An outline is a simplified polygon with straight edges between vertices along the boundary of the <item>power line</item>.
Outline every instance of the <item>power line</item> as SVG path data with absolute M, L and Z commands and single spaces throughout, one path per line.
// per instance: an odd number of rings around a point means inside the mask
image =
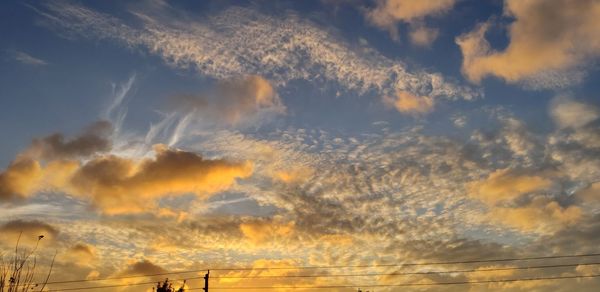
M 218 271 L 241 271 L 264 270 L 307 270 L 312 269 L 316 270 L 321 269 L 363 268 L 399 267 L 437 265 L 465 264 L 478 263 L 507 262 L 516 261 L 554 259 L 573 258 L 600 256 L 600 253 L 593 253 L 589 254 L 561 255 L 549 256 L 527 257 L 515 258 L 493 259 L 458 261 L 436 262 L 409 263 L 387 264 L 357 265 L 339 265 L 317 266 L 278 267 L 239 268 L 208 268 L 159 273 L 127 276 L 115 277 L 110 277 L 99 279 L 85 279 L 58 281 L 49 282 L 46 284 L 61 284 L 74 283 L 91 282 L 137 278 L 159 276 L 176 275 L 189 273 L 202 272 L 207 270 Z
M 458 270 L 438 271 L 410 272 L 380 273 L 352 274 L 332 274 L 310 275 L 268 275 L 246 276 L 216 276 L 210 277 L 216 279 L 244 279 L 267 278 L 314 278 L 337 277 L 361 277 L 384 276 L 422 275 L 439 274 L 468 273 L 479 272 L 500 271 L 517 270 L 538 269 L 551 268 L 574 267 L 579 266 L 600 265 L 600 262 L 596 262 L 592 263 L 563 264 L 517 267 L 491 268 Z
M 390 287 L 430 286 L 455 285 L 485 284 L 490 283 L 517 282 L 548 280 L 559 280 L 585 278 L 593 278 L 600 277 L 600 274 L 594 274 L 592 275 L 557 276 L 551 277 L 537 277 L 527 278 L 505 279 L 492 280 L 472 281 L 444 282 L 430 283 L 414 283 L 392 284 L 383 284 L 361 285 L 359 286 L 377 287 L 381 288 Z M 347 288 L 355 288 L 360 285 L 322 285 L 320 286 L 261 286 L 217 287 L 213 287 L 210 289 L 227 290 L 274 289 L 324 289 Z M 73 288 L 50 290 L 48 292 L 70 291 L 124 287 L 155 284 L 155 282 L 143 282 L 141 283 L 136 283 L 116 285 L 93 286 L 89 287 Z M 204 288 L 189 288 L 185 290 L 199 290 Z M 200 279 L 204 277 L 196 277 L 187 279 Z M 175 281 L 180 281 L 184 279 L 172 280 Z
M 356 288 L 360 286 L 365 286 L 373 288 L 398 287 L 423 286 L 432 286 L 455 285 L 462 285 L 481 284 L 492 283 L 515 282 L 550 280 L 559 280 L 583 278 L 593 278 L 600 277 L 600 274 L 594 274 L 592 275 L 560 276 L 552 277 L 541 277 L 527 278 L 507 279 L 474 281 L 445 282 L 429 283 L 416 283 L 394 284 L 355 285 L 334 285 L 312 286 L 269 286 L 243 287 L 213 287 L 210 289 L 227 290 L 239 290 L 262 289 L 324 289 L 347 288 Z M 202 288 L 189 288 L 186 290 L 197 290 Z
M 105 285 L 93 286 L 83 287 L 67 288 L 57 289 L 53 289 L 47 290 L 48 292 L 69 291 L 87 290 L 96 289 L 114 288 L 135 286 L 146 285 L 157 284 L 156 280 L 151 282 L 145 282 L 131 283 L 123 284 Z M 183 279 L 175 279 L 169 281 L 178 281 L 189 280 L 202 279 L 205 277 L 201 276 L 203 277 L 191 277 Z
M 301 275 L 263 276 L 222 276 L 210 277 L 214 279 L 227 279 L 258 278 L 310 278 L 333 277 L 358 277 L 381 276 L 391 276 L 414 275 L 442 274 L 455 273 L 487 272 L 492 271 L 520 270 L 527 269 L 553 268 L 566 267 L 593 265 L 599 265 L 600 262 L 596 263 L 588 263 L 570 264 L 550 265 L 519 267 L 493 268 L 464 270 L 440 271 L 418 272 L 394 273 L 382 273 L 360 274 L 346 274 L 324 275 Z M 69 291 L 84 290 L 123 287 L 145 285 L 149 285 L 157 282 L 153 281 L 151 282 L 145 282 L 121 284 L 96 286 L 82 287 L 68 288 L 57 290 L 48 290 L 51 291 Z M 189 280 L 202 279 L 205 277 L 190 277 L 188 278 L 174 279 L 170 281 L 178 281 Z M 218 288 L 210 288 L 213 289 L 220 289 Z

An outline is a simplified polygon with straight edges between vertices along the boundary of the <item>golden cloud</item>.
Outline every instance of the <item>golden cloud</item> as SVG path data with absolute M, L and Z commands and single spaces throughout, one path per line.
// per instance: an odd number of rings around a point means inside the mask
M 388 96 L 384 97 L 384 102 L 388 107 L 392 107 L 402 113 L 417 114 L 424 114 L 430 112 L 434 106 L 434 102 L 433 98 L 426 96 L 418 96 L 406 91 L 397 91 L 395 98 Z
M 295 222 L 292 221 L 288 222 L 284 222 L 280 220 L 252 220 L 241 223 L 239 227 L 244 236 L 251 242 L 255 244 L 261 244 L 278 238 L 290 236 L 295 230 Z
M 411 40 L 414 44 L 421 45 L 429 45 L 437 36 L 437 30 L 433 29 L 426 29 L 422 24 L 423 19 L 428 16 L 433 16 L 442 14 L 449 11 L 454 5 L 456 1 L 451 0 L 416 1 L 406 0 L 378 0 L 375 8 L 367 12 L 367 19 L 376 26 L 389 31 L 393 39 L 398 40 L 398 30 L 395 25 L 399 22 L 403 22 L 415 24 L 411 29 Z
M 258 75 L 250 75 L 243 78 L 236 78 L 219 82 L 215 92 L 193 95 L 178 95 L 173 97 L 173 103 L 176 109 L 184 112 L 197 111 L 215 121 L 222 122 L 227 124 L 234 125 L 256 118 L 261 114 L 268 113 L 283 114 L 286 110 L 279 96 L 269 81 Z
M 576 206 L 562 206 L 552 199 L 535 193 L 548 191 L 553 185 L 552 181 L 546 176 L 549 174 L 533 175 L 525 174 L 509 169 L 501 169 L 490 174 L 485 180 L 471 183 L 468 186 L 470 196 L 484 202 L 490 208 L 485 219 L 513 228 L 527 232 L 550 233 L 557 231 L 580 220 L 582 216 L 582 210 Z M 509 203 L 527 194 L 536 194 L 531 200 L 522 205 L 512 206 L 503 205 L 499 203 Z
M 300 182 L 304 181 L 308 179 L 314 174 L 314 170 L 308 166 L 299 166 L 292 168 L 294 169 L 280 170 L 274 171 L 273 175 L 276 179 L 286 183 L 291 183 Z
M 437 38 L 439 34 L 439 30 L 435 28 L 431 28 L 420 25 L 415 27 L 410 30 L 409 35 L 411 43 L 422 47 L 426 47 L 430 46 L 433 42 Z
M 42 176 L 42 169 L 39 163 L 33 159 L 23 158 L 19 158 L 11 163 L 5 171 L 0 174 L 0 200 L 5 201 L 25 198 L 36 191 Z
M 138 160 L 120 157 L 113 155 L 97 156 L 82 164 L 76 161 L 60 160 L 51 161 L 43 167 L 38 161 L 27 158 L 20 158 L 11 164 L 0 176 L 0 198 L 4 200 L 27 197 L 44 190 L 58 191 L 90 199 L 103 213 L 110 214 L 141 213 L 156 209 L 156 201 L 159 197 L 192 193 L 203 199 L 211 194 L 225 190 L 235 183 L 235 179 L 249 177 L 253 171 L 252 162 L 234 162 L 221 159 L 207 160 L 195 153 L 167 148 L 159 144 L 155 149 L 155 158 Z
M 92 246 L 82 243 L 78 243 L 68 248 L 65 252 L 59 254 L 57 260 L 64 263 L 68 264 L 72 264 L 80 266 L 84 266 L 93 267 L 96 262 L 97 258 L 97 254 L 96 249 Z
M 592 0 L 558 0 L 554 1 L 536 0 L 531 1 L 513 0 L 505 0 L 505 15 L 514 17 L 515 21 L 510 25 L 509 32 L 510 42 L 504 51 L 494 51 L 484 36 L 490 25 L 486 23 L 480 25 L 472 31 L 458 37 L 455 42 L 460 46 L 463 56 L 462 72 L 472 81 L 477 82 L 489 75 L 497 76 L 509 82 L 522 81 L 544 72 L 569 70 L 581 65 L 587 60 L 600 55 L 600 2 Z
M 540 197 L 536 197 L 529 205 L 521 207 L 511 208 L 492 208 L 489 214 L 491 220 L 522 231 L 544 233 L 552 233 L 577 222 L 582 218 L 582 210 L 576 206 L 563 207 L 556 202 L 546 198 Z
M 542 191 L 547 189 L 552 186 L 552 181 L 542 176 L 520 174 L 510 169 L 500 169 L 490 174 L 485 180 L 473 182 L 468 185 L 469 195 L 473 198 L 481 200 L 487 204 L 492 206 L 503 201 L 515 199 L 527 193 Z
M 95 205 L 108 214 L 137 213 L 146 212 L 150 208 L 155 208 L 155 199 L 165 196 L 192 193 L 202 197 L 227 189 L 234 183 L 236 178 L 246 178 L 252 174 L 253 168 L 251 162 L 232 162 L 224 160 L 205 160 L 199 154 L 178 150 L 168 149 L 163 146 L 155 147 L 156 155 L 155 159 L 146 159 L 139 161 L 130 160 L 111 155 L 98 158 L 85 163 L 73 174 L 70 187 L 71 191 L 81 196 L 86 196 L 91 198 Z
M 583 202 L 599 202 L 600 200 L 600 182 L 596 182 L 591 184 L 585 188 L 576 192 L 574 196 L 579 200 Z
M 300 265 L 300 261 L 292 259 L 281 259 L 277 260 L 261 259 L 253 262 L 252 265 L 252 270 L 241 271 L 237 272 L 228 272 L 222 275 L 229 278 L 221 278 L 217 280 L 218 286 L 235 288 L 240 287 L 272 286 L 283 287 L 278 289 L 270 289 L 273 291 L 290 291 L 284 287 L 286 287 L 306 285 L 305 286 L 318 284 L 318 279 L 312 278 L 296 278 L 291 284 L 289 279 L 276 277 L 279 276 L 296 275 L 299 271 L 284 269 L 276 269 L 279 268 L 286 268 Z M 260 289 L 243 289 L 246 291 L 265 291 Z M 262 277 L 264 278 L 234 278 L 237 277 L 248 277 Z M 273 269 L 265 269 L 267 268 L 275 268 Z

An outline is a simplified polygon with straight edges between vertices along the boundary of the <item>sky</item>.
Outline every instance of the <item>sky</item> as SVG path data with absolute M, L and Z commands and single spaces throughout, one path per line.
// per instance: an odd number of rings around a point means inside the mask
M 289 291 L 291 286 L 343 286 L 326 291 L 355 291 L 359 288 L 381 291 L 595 291 L 600 283 L 598 277 L 446 286 L 430 284 L 542 277 L 600 276 L 599 259 L 592 257 L 469 264 L 464 261 L 599 253 L 600 237 L 600 2 L 593 0 L 454 0 L 188 1 L 145 0 L 132 1 L 1 1 L 0 9 L 0 247 L 11 251 L 21 233 L 21 247 L 32 248 L 43 233 L 37 252 L 40 272 L 48 268 L 52 254 L 57 253 L 50 282 L 87 279 L 91 281 L 47 285 L 46 290 L 111 285 L 102 291 L 151 291 L 152 285 L 140 284 L 164 278 L 143 275 L 182 271 L 197 271 L 170 275 L 175 279 L 203 277 L 205 268 L 245 268 L 210 272 L 212 287 L 281 287 L 271 291 Z M 299 266 L 344 266 L 325 270 L 266 269 Z M 399 266 L 404 263 L 459 262 L 449 265 Z M 569 265 L 542 269 L 503 269 L 533 265 Z M 202 288 L 201 278 L 187 281 L 188 288 Z M 376 276 L 340 277 L 331 275 L 380 273 Z M 388 275 L 394 273 L 442 271 L 412 275 Z M 313 274 L 331 277 L 276 277 Z M 418 284 L 401 288 L 390 285 Z M 256 276 L 263 278 L 218 278 Z

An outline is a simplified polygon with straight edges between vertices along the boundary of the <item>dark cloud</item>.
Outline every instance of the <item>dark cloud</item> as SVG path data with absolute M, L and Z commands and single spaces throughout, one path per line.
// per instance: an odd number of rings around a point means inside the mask
M 14 221 L 9 221 L 0 226 L 0 241 L 9 245 L 14 245 L 20 236 L 20 242 L 29 243 L 37 242 L 39 236 L 44 235 L 43 241 L 52 241 L 58 236 L 59 230 L 53 226 L 47 223 L 36 220 L 27 221 L 23 220 L 12 220 Z
M 157 265 L 146 259 L 131 264 L 118 274 L 121 276 L 130 276 L 141 275 L 156 274 L 163 273 L 167 272 L 167 270 Z
M 91 257 L 95 255 L 95 253 L 94 249 L 90 246 L 85 244 L 79 243 L 77 244 L 76 244 L 69 249 L 72 253 L 73 252 L 81 254 L 84 254 Z
M 113 128 L 110 122 L 106 121 L 98 121 L 85 129 L 82 134 L 71 139 L 65 139 L 64 135 L 58 133 L 47 136 L 43 138 L 34 139 L 29 150 L 33 157 L 37 157 L 48 160 L 53 159 L 66 159 L 84 157 L 88 157 L 94 154 L 109 151 L 111 148 L 111 141 L 109 136 L 112 132 Z

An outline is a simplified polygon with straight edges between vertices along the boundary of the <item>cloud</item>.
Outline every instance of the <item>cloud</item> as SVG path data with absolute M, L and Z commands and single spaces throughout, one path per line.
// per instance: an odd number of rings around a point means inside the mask
M 227 189 L 239 178 L 248 178 L 253 172 L 252 163 L 245 161 L 237 162 L 220 159 L 205 159 L 196 153 L 168 148 L 162 145 L 155 146 L 155 157 L 143 159 L 125 158 L 110 154 L 104 155 L 81 157 L 83 161 L 62 159 L 74 153 L 91 155 L 94 143 L 84 143 L 85 139 L 81 138 L 65 143 L 50 143 L 52 151 L 43 153 L 52 153 L 39 157 L 55 158 L 43 164 L 25 155 L 20 155 L 5 171 L 0 173 L 0 199 L 7 201 L 24 199 L 43 191 L 60 192 L 91 200 L 96 207 L 107 214 L 142 213 L 157 209 L 156 200 L 162 197 L 192 193 L 202 198 Z
M 342 89 L 356 91 L 362 94 L 374 90 L 380 97 L 397 90 L 409 91 L 413 94 L 469 100 L 482 96 L 480 91 L 446 81 L 439 73 L 428 73 L 421 70 L 410 71 L 403 63 L 383 56 L 372 49 L 360 50 L 340 39 L 338 35 L 308 20 L 304 20 L 291 13 L 286 13 L 284 17 L 268 16 L 251 9 L 232 7 L 209 17 L 192 16 L 173 9 L 167 11 L 159 10 L 134 11 L 138 25 L 128 24 L 117 18 L 81 6 L 62 3 L 48 3 L 46 12 L 39 11 L 47 26 L 71 37 L 80 37 L 115 41 L 127 47 L 144 49 L 163 58 L 166 63 L 178 68 L 190 68 L 206 76 L 221 80 L 251 75 L 259 75 L 269 80 L 278 87 L 294 80 L 308 80 L 314 83 L 337 83 Z
M 519 132 L 525 137 L 537 135 L 508 117 L 497 120 L 498 130 L 484 143 L 468 145 L 444 136 L 427 135 L 415 127 L 401 132 L 375 131 L 366 135 L 346 136 L 321 130 L 287 129 L 264 136 L 256 133 L 244 134 L 234 130 L 222 130 L 190 147 L 199 153 L 210 153 L 236 161 L 253 160 L 253 176 L 227 190 L 256 202 L 261 206 L 272 206 L 277 212 L 270 218 L 198 213 L 195 204 L 181 203 L 191 215 L 179 223 L 172 219 L 136 216 L 134 221 L 105 216 L 101 222 L 86 220 L 62 223 L 72 225 L 66 235 L 85 239 L 99 233 L 103 234 L 94 245 L 107 256 L 100 271 L 115 271 L 115 259 L 132 258 L 131 250 L 140 251 L 134 256 L 152 259 L 152 263 L 164 267 L 176 266 L 187 269 L 224 266 L 251 267 L 257 259 L 268 261 L 272 259 L 290 259 L 289 265 L 366 264 L 433 260 L 437 261 L 513 257 L 555 253 L 557 249 L 593 248 L 597 235 L 586 229 L 595 219 L 589 218 L 588 208 L 594 209 L 593 201 L 587 201 L 588 207 L 568 195 L 571 185 L 582 182 L 578 177 L 572 181 L 562 172 L 559 161 L 551 161 L 549 170 L 518 167 L 525 163 L 509 143 L 502 138 L 505 131 Z M 406 280 L 437 282 L 471 279 L 466 273 L 449 276 L 433 275 Z M 292 172 L 302 167 L 313 170 L 297 175 L 301 178 L 285 182 L 275 176 L 279 170 Z M 229 274 L 234 275 L 269 275 L 272 271 L 253 270 Z M 544 238 L 543 246 L 514 247 L 513 242 L 537 243 Z M 249 283 L 242 279 L 222 279 L 223 283 L 242 286 Z M 535 146 L 527 151 L 551 154 L 554 149 Z M 586 235 L 564 238 L 565 231 L 584 230 Z M 274 283 L 284 285 L 290 283 L 280 279 L 258 279 L 266 285 Z M 485 194 L 470 195 L 467 186 L 473 182 L 481 183 L 474 190 Z M 172 256 L 192 254 L 202 251 L 202 258 Z M 329 280 L 306 279 L 306 284 L 325 283 Z M 471 277 L 482 280 L 491 275 L 479 272 Z M 391 282 L 398 278 L 377 278 L 376 283 Z M 471 266 L 456 265 L 448 269 L 471 269 Z M 499 287 L 492 285 L 481 285 L 481 291 Z M 489 205 L 480 203 L 487 197 L 491 197 Z M 529 275 L 519 270 L 513 277 Z M 361 284 L 350 279 L 348 285 Z M 548 284 L 551 290 L 560 284 Z M 492 155 L 479 155 L 491 151 Z
M 44 66 L 49 64 L 45 61 L 41 59 L 31 56 L 31 55 L 21 51 L 13 51 L 12 53 L 13 59 L 25 65 L 38 66 Z
M 111 150 L 111 141 L 108 137 L 112 131 L 111 123 L 101 121 L 93 124 L 78 136 L 72 139 L 66 140 L 62 134 L 58 133 L 38 139 L 34 139 L 29 147 L 19 155 L 10 164 L 5 171 L 0 172 L 0 201 L 9 201 L 17 199 L 23 199 L 39 191 L 53 189 L 63 185 L 72 171 L 77 167 L 77 163 L 72 159 L 88 158 L 96 154 Z
M 525 194 L 535 192 L 543 191 L 548 189 L 553 185 L 551 180 L 542 176 L 525 174 L 520 174 L 519 172 L 509 169 L 501 169 L 490 174 L 485 180 L 473 182 L 469 186 L 471 197 L 482 200 L 488 204 L 493 205 L 506 200 L 513 200 Z
M 146 159 L 138 161 L 112 156 L 99 157 L 84 164 L 74 173 L 68 187 L 76 194 L 90 198 L 97 207 L 107 214 L 138 213 L 145 212 L 155 208 L 155 200 L 159 197 L 192 193 L 204 198 L 211 194 L 225 190 L 233 184 L 236 178 L 246 178 L 252 174 L 252 164 L 248 162 L 232 162 L 224 160 L 207 160 L 194 153 L 158 146 L 155 150 L 157 156 L 153 159 Z
M 600 174 L 600 161 L 599 157 L 600 149 L 600 131 L 598 120 L 600 116 L 600 112 L 596 106 L 591 104 L 566 98 L 557 98 L 551 102 L 550 110 L 550 114 L 558 128 L 555 132 L 550 135 L 547 139 L 551 157 L 556 161 L 560 163 L 561 170 L 572 179 L 586 183 L 597 181 Z
M 42 172 L 40 164 L 36 161 L 31 159 L 19 159 L 12 162 L 5 171 L 0 173 L 0 201 L 8 201 L 18 199 L 22 199 L 33 193 L 36 189 Z
M 437 38 L 439 34 L 439 30 L 435 28 L 430 28 L 423 26 L 419 26 L 414 28 L 409 32 L 409 36 L 412 43 L 419 46 L 426 47 L 430 46 Z
M 6 222 L 0 226 L 0 233 L 3 234 L 0 240 L 4 245 L 14 246 L 19 238 L 20 237 L 19 243 L 23 244 L 24 243 L 28 245 L 35 244 L 38 240 L 38 236 L 42 235 L 44 236 L 43 241 L 51 241 L 55 240 L 59 233 L 58 229 L 47 223 L 36 220 L 27 221 L 18 219 Z
M 367 19 L 374 25 L 383 29 L 388 30 L 393 39 L 399 40 L 397 22 L 405 22 L 411 24 L 410 38 L 413 44 L 424 46 L 429 46 L 437 37 L 437 29 L 425 27 L 422 22 L 425 17 L 441 15 L 449 11 L 454 5 L 456 0 L 411 1 L 409 1 L 411 0 L 378 0 L 375 7 L 367 12 Z
M 494 50 L 484 36 L 492 23 L 482 23 L 472 31 L 456 38 L 456 43 L 460 46 L 463 56 L 462 70 L 465 76 L 473 82 L 479 82 L 487 76 L 496 76 L 510 83 L 534 81 L 534 87 L 558 87 L 569 86 L 581 79 L 579 73 L 586 64 L 595 60 L 600 53 L 600 34 L 597 29 L 600 15 L 600 3 L 592 0 L 563 0 L 551 1 L 537 0 L 533 1 L 505 0 L 504 15 L 515 19 L 508 29 L 509 45 L 503 50 Z
M 431 97 L 425 96 L 417 96 L 405 91 L 398 91 L 395 98 L 388 97 L 384 97 L 384 103 L 389 106 L 393 107 L 401 113 L 418 114 L 424 114 L 429 112 L 433 110 L 434 105 L 434 101 Z
M 280 222 L 280 220 L 254 220 L 250 221 L 247 221 L 240 224 L 240 229 L 245 237 L 249 239 L 252 243 L 256 244 L 260 244 L 272 240 L 277 237 L 282 237 L 289 236 L 293 233 L 295 224 L 294 222 Z
M 120 276 L 137 276 L 142 275 L 155 274 L 166 273 L 167 270 L 157 265 L 146 259 L 138 261 L 132 263 L 123 270 L 117 274 Z
M 559 128 L 580 128 L 600 118 L 600 110 L 592 105 L 565 98 L 556 98 L 551 102 L 550 112 L 551 116 L 556 124 Z
M 40 139 L 34 139 L 30 147 L 24 154 L 29 157 L 46 160 L 61 159 L 68 159 L 92 156 L 97 153 L 102 153 L 111 150 L 112 144 L 110 138 L 113 128 L 110 122 L 106 121 L 98 121 L 85 129 L 83 133 L 76 137 L 65 141 L 65 137 L 59 133 L 53 134 Z
M 578 222 L 582 217 L 582 210 L 576 206 L 562 206 L 553 198 L 547 196 L 552 190 L 554 184 L 549 174 L 534 175 L 509 169 L 502 169 L 492 173 L 483 181 L 474 182 L 469 185 L 470 196 L 484 202 L 489 208 L 488 218 L 494 223 L 498 223 L 527 232 L 551 233 Z M 526 198 L 526 195 L 531 195 L 531 198 Z
M 561 206 L 558 202 L 542 197 L 535 197 L 529 205 L 510 208 L 492 208 L 488 216 L 492 221 L 527 232 L 552 233 L 579 222 L 583 218 L 583 213 L 581 208 L 577 206 Z
M 173 97 L 172 102 L 177 110 L 184 112 L 194 112 L 201 118 L 206 117 L 210 120 L 231 125 L 246 124 L 252 124 L 252 120 L 256 120 L 266 115 L 281 114 L 285 113 L 286 109 L 270 82 L 260 76 L 253 75 L 243 78 L 239 78 L 222 81 L 219 83 L 215 92 L 198 95 L 178 95 Z
M 97 250 L 92 246 L 82 243 L 78 243 L 73 245 L 66 249 L 66 251 L 60 254 L 57 259 L 60 262 L 70 265 L 76 265 L 84 267 L 88 267 L 93 268 L 97 263 L 98 257 Z
M 574 195 L 577 199 L 583 202 L 588 203 L 592 203 L 600 202 L 600 182 L 595 182 L 597 183 L 593 183 L 586 187 L 576 192 Z

